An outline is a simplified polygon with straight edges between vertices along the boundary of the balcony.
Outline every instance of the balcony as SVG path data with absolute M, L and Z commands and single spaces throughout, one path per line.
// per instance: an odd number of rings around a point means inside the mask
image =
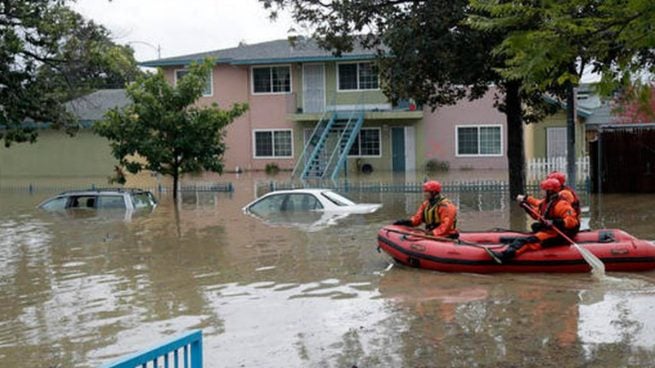
M 310 112 L 303 111 L 303 101 L 295 94 L 290 94 L 287 98 L 287 116 L 289 120 L 298 122 L 317 121 L 323 116 L 325 112 L 337 112 L 347 114 L 357 111 L 365 111 L 364 119 L 368 121 L 373 120 L 418 120 L 423 118 L 423 109 L 406 100 L 401 102 L 394 106 L 387 102 L 380 103 L 380 101 L 367 101 L 363 98 L 359 98 L 356 103 L 335 103 L 334 97 L 331 103 L 327 103 L 323 106 Z

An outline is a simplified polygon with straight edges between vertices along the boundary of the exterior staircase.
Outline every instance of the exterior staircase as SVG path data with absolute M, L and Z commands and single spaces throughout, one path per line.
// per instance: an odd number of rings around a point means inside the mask
M 338 112 L 331 111 L 327 113 L 319 120 L 312 133 L 299 158 L 293 173 L 294 178 L 299 172 L 299 176 L 302 180 L 315 179 L 336 179 L 346 163 L 348 154 L 364 122 L 364 111 Z

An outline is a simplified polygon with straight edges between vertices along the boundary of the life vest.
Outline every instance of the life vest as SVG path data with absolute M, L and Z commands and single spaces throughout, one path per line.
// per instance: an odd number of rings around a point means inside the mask
M 561 201 L 568 202 L 557 195 L 553 195 L 549 200 L 543 200 L 539 205 L 538 211 L 544 219 L 551 220 L 555 220 L 557 217 L 552 213 L 557 204 Z M 572 234 L 576 233 L 579 229 L 580 225 L 579 220 L 576 227 L 572 229 L 559 229 L 567 233 Z
M 441 222 L 440 216 L 438 211 L 440 207 L 447 207 L 453 205 L 447 198 L 441 196 L 434 202 L 434 204 L 430 202 L 423 211 L 423 219 L 425 223 L 426 227 L 428 231 L 432 230 L 440 226 Z M 456 228 L 456 224 L 457 220 L 453 221 L 453 228 Z
M 568 186 L 564 186 L 561 190 L 567 190 L 573 197 L 573 201 L 571 204 L 579 219 L 581 212 L 580 201 L 578 196 L 576 192 L 572 188 Z

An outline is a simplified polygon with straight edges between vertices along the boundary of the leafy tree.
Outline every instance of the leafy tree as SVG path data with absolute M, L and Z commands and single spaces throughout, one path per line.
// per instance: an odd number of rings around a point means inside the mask
M 65 128 L 72 133 L 77 126 L 72 115 L 66 112 L 62 103 L 91 89 L 112 86 L 122 87 L 125 81 L 132 80 L 137 69 L 129 48 L 114 45 L 110 40 L 107 30 L 84 19 L 68 7 L 66 0 L 9 0 L 0 2 L 0 137 L 8 147 L 12 142 L 36 141 L 37 131 L 24 124 L 25 121 L 46 122 L 52 123 L 55 128 Z
M 59 92 L 63 100 L 69 100 L 89 93 L 98 89 L 125 88 L 126 84 L 133 81 L 143 73 L 139 68 L 134 57 L 134 51 L 130 46 L 118 45 L 112 41 L 110 32 L 104 27 L 97 25 L 92 21 L 85 21 L 81 15 L 75 13 L 70 16 L 75 18 L 76 27 L 71 30 L 57 51 L 56 57 L 64 62 L 54 67 L 48 64 L 42 64 L 38 71 L 40 77 L 49 80 L 55 90 Z
M 615 115 L 616 122 L 629 124 L 636 123 L 651 123 L 655 122 L 655 89 L 652 85 L 641 87 L 637 84 L 636 89 L 631 86 L 625 89 L 622 94 L 614 99 L 616 106 L 613 112 Z
M 421 104 L 428 104 L 433 108 L 454 103 L 463 98 L 475 99 L 483 95 L 491 83 L 500 88 L 503 96 L 498 102 L 498 108 L 507 115 L 507 133 L 510 191 L 513 196 L 525 191 L 525 160 L 523 134 L 523 123 L 539 121 L 545 114 L 553 112 L 552 107 L 546 104 L 538 94 L 525 92 L 522 88 L 523 83 L 521 79 L 507 80 L 496 71 L 505 65 L 505 55 L 492 53 L 494 47 L 502 42 L 505 30 L 498 31 L 477 29 L 465 22 L 471 11 L 467 0 L 400 1 L 396 0 L 366 0 L 358 1 L 340 0 L 326 1 L 304 0 L 260 0 L 274 19 L 280 9 L 289 9 L 297 23 L 312 30 L 313 36 L 321 46 L 332 50 L 336 53 L 352 50 L 354 42 L 362 42 L 363 46 L 376 49 L 378 54 L 377 62 L 384 82 L 383 87 L 385 94 L 393 101 L 403 98 L 412 98 Z
M 508 2 L 501 2 L 494 0 L 471 0 L 472 9 L 484 12 L 486 16 L 474 15 L 468 19 L 476 28 L 501 32 L 506 31 L 505 39 L 495 48 L 495 54 L 507 57 L 506 65 L 500 69 L 501 75 L 507 79 L 523 79 L 525 89 L 535 88 L 566 96 L 567 103 L 568 148 L 569 178 L 575 180 L 574 91 L 586 66 L 591 66 L 591 71 L 603 73 L 605 91 L 616 90 L 617 85 L 632 81 L 632 74 L 646 67 L 652 67 L 654 59 L 652 48 L 655 42 L 651 29 L 655 18 L 655 6 L 648 0 L 612 0 L 604 1 L 590 0 L 544 1 L 516 0 Z M 650 91 L 638 92 L 625 95 L 650 95 Z M 631 88 L 632 92 L 639 88 Z
M 229 110 L 221 110 L 215 103 L 208 107 L 200 107 L 193 105 L 202 94 L 208 74 L 213 69 L 213 62 L 209 59 L 203 63 L 191 65 L 188 73 L 173 86 L 167 82 L 161 69 L 156 74 L 139 77 L 136 82 L 128 86 L 127 93 L 132 102 L 129 106 L 110 110 L 106 115 L 106 119 L 95 124 L 94 129 L 98 134 L 109 139 L 113 154 L 129 172 L 134 173 L 146 169 L 173 177 L 173 196 L 177 197 L 179 179 L 181 174 L 206 170 L 221 173 L 223 168 L 222 159 L 225 151 L 224 136 L 224 128 L 248 109 L 247 104 L 236 104 Z

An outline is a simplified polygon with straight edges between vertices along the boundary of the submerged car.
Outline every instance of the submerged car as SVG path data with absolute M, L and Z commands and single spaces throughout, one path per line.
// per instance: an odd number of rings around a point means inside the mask
M 310 211 L 340 213 L 355 214 L 363 214 L 372 213 L 381 208 L 382 204 L 358 204 L 343 196 L 329 189 L 296 189 L 292 190 L 283 190 L 271 192 L 259 198 L 242 208 L 244 212 L 257 214 L 268 213 L 303 211 L 305 212 Z
M 297 189 L 293 190 L 282 190 L 269 193 L 257 199 L 242 208 L 245 213 L 254 216 L 271 225 L 299 227 L 308 231 L 316 231 L 334 224 L 339 220 L 351 214 L 365 214 L 372 213 L 381 208 L 382 204 L 358 204 L 347 198 L 331 190 L 325 189 Z
M 101 210 L 108 209 L 132 211 L 143 209 L 153 209 L 157 203 L 154 196 L 151 192 L 137 189 L 99 189 L 95 190 L 67 191 L 45 200 L 38 205 L 37 207 L 47 211 L 82 210 Z

